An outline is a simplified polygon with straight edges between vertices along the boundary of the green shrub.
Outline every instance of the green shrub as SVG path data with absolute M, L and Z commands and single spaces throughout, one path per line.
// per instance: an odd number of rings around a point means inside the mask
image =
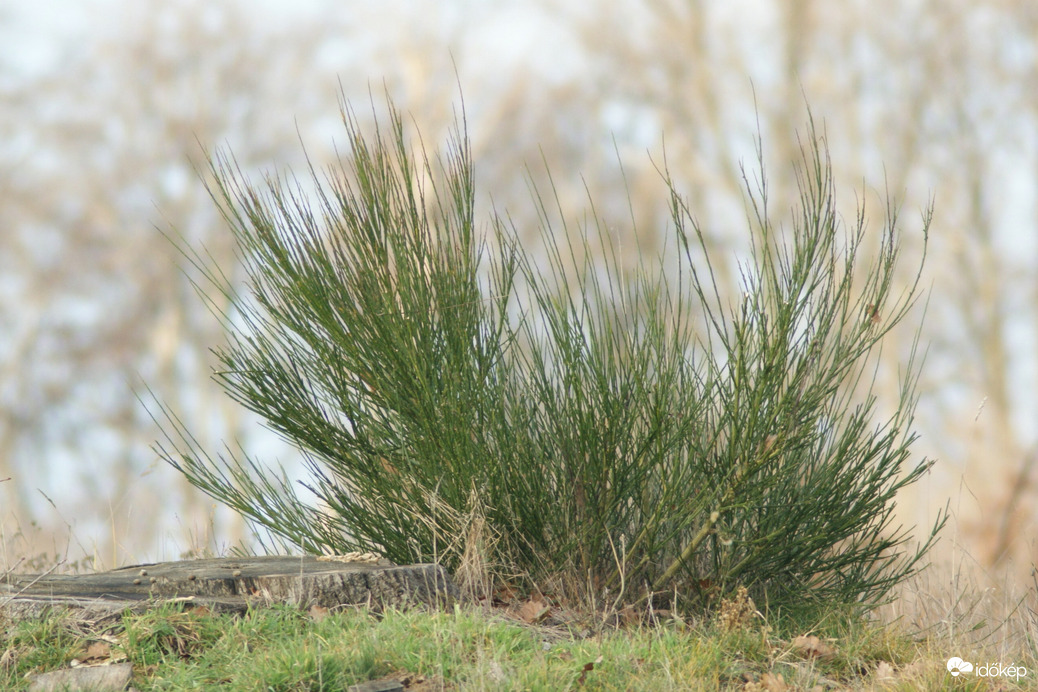
M 488 239 L 477 237 L 473 172 L 466 130 L 457 128 L 443 157 L 431 159 L 409 147 L 401 118 L 390 103 L 391 120 L 366 137 L 349 109 L 343 113 L 351 147 L 348 163 L 323 177 L 310 170 L 317 192 L 309 196 L 293 181 L 273 177 L 254 185 L 225 155 L 213 158 L 211 191 L 237 237 L 249 291 L 241 293 L 196 250 L 183 250 L 240 311 L 214 375 L 230 395 L 303 452 L 314 502 L 302 502 L 284 473 L 272 474 L 249 456 L 206 454 L 171 412 L 160 454 L 199 488 L 288 543 L 310 552 L 376 550 L 397 563 L 438 559 L 454 569 L 468 565 L 473 539 L 498 574 L 521 574 L 536 584 L 575 584 L 620 605 L 663 593 L 689 607 L 744 584 L 771 606 L 809 601 L 873 604 L 915 569 L 943 523 L 943 517 L 914 549 L 907 531 L 893 525 L 894 496 L 933 463 L 909 461 L 918 361 L 908 359 L 897 411 L 878 423 L 872 381 L 877 345 L 916 300 L 917 288 L 891 295 L 898 250 L 893 211 L 886 222 L 879 254 L 868 262 L 858 255 L 867 231 L 863 215 L 849 231 L 838 222 L 827 148 L 812 126 L 797 169 L 800 197 L 791 231 L 782 234 L 769 219 L 766 184 L 750 190 L 752 259 L 741 266 L 745 296 L 732 306 L 714 282 L 714 254 L 665 170 L 680 257 L 671 272 L 663 258 L 624 271 L 606 230 L 593 223 L 579 232 L 552 230 L 546 205 L 537 199 L 546 237 L 542 260 L 521 247 L 507 219 L 493 215 Z M 607 250 L 594 261 L 593 240 Z

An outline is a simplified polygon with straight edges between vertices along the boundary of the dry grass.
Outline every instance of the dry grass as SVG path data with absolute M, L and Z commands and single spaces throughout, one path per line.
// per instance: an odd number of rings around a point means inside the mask
M 1036 657 L 1038 640 L 1038 583 L 1027 584 L 1012 580 L 1008 573 L 992 574 L 973 561 L 964 560 L 958 564 L 932 563 L 927 570 L 899 587 L 896 599 L 876 612 L 880 620 L 925 639 L 943 652 L 946 658 L 954 655 L 989 660 L 1019 660 Z

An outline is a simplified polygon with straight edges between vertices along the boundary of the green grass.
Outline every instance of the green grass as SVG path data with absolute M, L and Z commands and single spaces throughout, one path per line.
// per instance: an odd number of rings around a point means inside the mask
M 30 674 L 59 669 L 82 655 L 88 643 L 108 636 L 111 658 L 133 663 L 135 688 L 139 690 L 340 690 L 366 680 L 397 679 L 413 690 L 610 690 L 817 689 L 1028 689 L 1003 677 L 992 683 L 976 677 L 953 679 L 943 668 L 947 653 L 926 639 L 909 636 L 892 627 L 832 616 L 803 633 L 817 636 L 821 655 L 815 655 L 788 633 L 778 633 L 756 615 L 734 628 L 723 628 L 715 614 L 692 623 L 666 616 L 653 621 L 616 628 L 586 616 L 557 612 L 548 625 L 531 626 L 501 610 L 459 606 L 451 610 L 372 611 L 350 608 L 319 618 L 289 607 L 258 608 L 243 617 L 186 611 L 165 605 L 143 615 L 128 615 L 106 631 L 88 631 L 56 616 L 8 625 L 3 638 L 0 689 L 28 690 Z M 885 667 L 892 675 L 882 681 L 876 673 Z

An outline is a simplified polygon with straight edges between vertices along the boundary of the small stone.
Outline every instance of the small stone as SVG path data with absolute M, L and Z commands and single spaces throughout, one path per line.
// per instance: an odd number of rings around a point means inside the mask
M 60 690 L 92 690 L 96 692 L 121 692 L 127 690 L 134 670 L 129 662 L 114 665 L 66 669 L 35 675 L 28 688 L 31 692 L 56 692 Z

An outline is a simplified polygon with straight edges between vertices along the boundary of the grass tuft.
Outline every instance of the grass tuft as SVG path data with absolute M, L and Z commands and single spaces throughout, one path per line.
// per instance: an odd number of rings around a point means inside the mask
M 309 192 L 291 175 L 251 182 L 228 155 L 213 156 L 211 192 L 237 239 L 245 282 L 233 283 L 197 249 L 182 248 L 236 312 L 215 376 L 229 395 L 303 452 L 307 476 L 299 488 L 255 459 L 233 453 L 211 456 L 168 409 L 162 456 L 198 487 L 284 542 L 310 552 L 375 551 L 398 563 L 439 559 L 462 578 L 469 593 L 482 596 L 519 575 L 524 587 L 556 599 L 688 612 L 709 610 L 742 587 L 764 612 L 806 613 L 840 604 L 869 608 L 914 571 L 944 523 L 943 514 L 912 549 L 910 532 L 894 523 L 894 497 L 931 467 L 910 452 L 919 360 L 908 353 L 897 410 L 880 416 L 873 388 L 878 345 L 915 302 L 918 278 L 900 295 L 894 290 L 898 253 L 896 209 L 891 205 L 875 256 L 863 256 L 868 224 L 861 213 L 849 229 L 840 222 L 825 138 L 810 124 L 796 169 L 799 190 L 790 230 L 773 221 L 762 155 L 748 190 L 750 256 L 740 265 L 745 294 L 734 302 L 720 292 L 713 273 L 718 259 L 664 166 L 676 252 L 629 270 L 592 210 L 580 229 L 554 225 L 549 194 L 534 193 L 544 229 L 540 259 L 522 247 L 506 216 L 492 215 L 487 238 L 476 234 L 474 173 L 463 119 L 441 157 L 431 158 L 408 137 L 401 115 L 389 104 L 389 117 L 365 135 L 349 107 L 342 110 L 350 147 L 339 168 L 309 174 Z

